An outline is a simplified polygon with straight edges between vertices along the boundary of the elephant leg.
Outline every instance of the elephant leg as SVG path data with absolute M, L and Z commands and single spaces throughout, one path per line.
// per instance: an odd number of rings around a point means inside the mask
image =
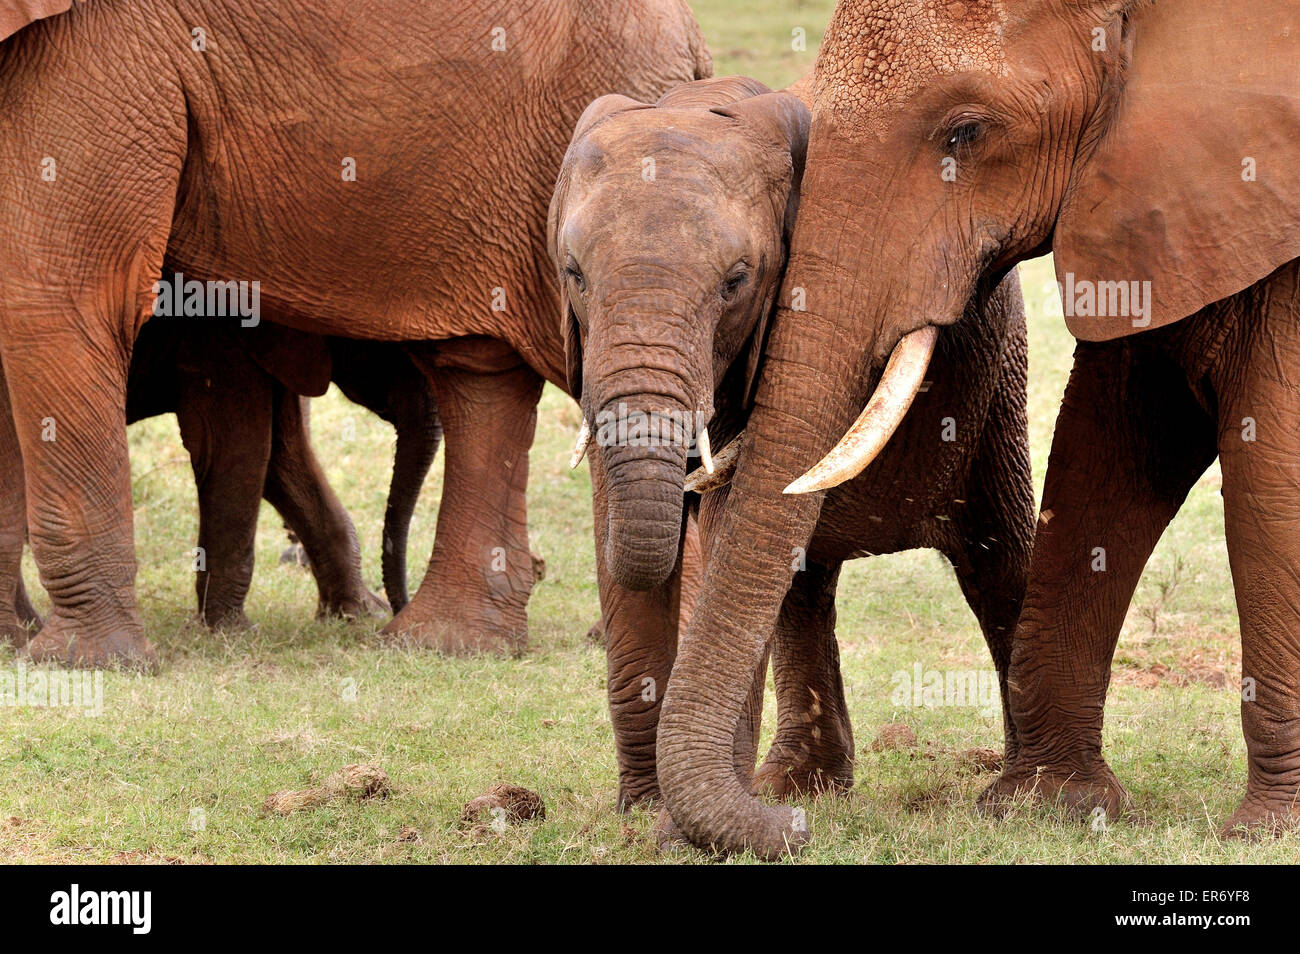
M 1300 543 L 1300 341 L 1294 332 L 1300 319 L 1300 267 L 1285 269 L 1268 285 L 1265 312 L 1255 324 L 1240 360 L 1233 361 L 1232 379 L 1218 388 L 1223 399 L 1219 440 L 1227 543 L 1241 628 L 1243 676 L 1241 714 L 1249 762 L 1246 795 L 1224 828 L 1226 834 L 1300 827 Z
M 753 793 L 789 799 L 807 793 L 850 789 L 853 784 L 854 742 L 841 671 L 835 628 L 835 593 L 841 565 L 823 566 L 812 563 L 796 574 L 780 611 L 772 645 L 772 663 L 778 706 L 777 731 L 770 750 L 753 780 Z
M 106 363 L 97 349 L 87 349 L 81 328 L 43 328 L 39 347 L 27 341 L 28 354 L 23 361 L 12 360 L 14 337 L 6 338 L 7 373 L 15 428 L 22 450 L 31 547 L 54 607 L 43 629 L 27 646 L 32 659 L 82 667 L 120 665 L 150 669 L 157 667 L 157 651 L 144 636 L 133 589 L 136 566 L 132 528 L 131 486 L 124 418 L 126 357 Z M 70 395 L 94 395 L 93 399 L 67 400 Z
M 10 409 L 2 364 L 0 366 L 0 641 L 15 647 L 25 646 L 33 628 L 39 628 L 41 621 L 28 599 L 22 576 L 21 562 L 26 539 L 26 516 L 24 475 L 21 452 Z
M 26 117 L 24 124 L 7 126 L 0 149 L 5 167 L 16 171 L 0 182 L 0 233 L 6 236 L 0 304 L 0 339 L 15 426 L 23 456 L 30 544 L 53 607 L 41 632 L 27 646 L 32 658 L 82 666 L 157 667 L 157 652 L 144 635 L 136 604 L 132 498 L 125 416 L 127 374 L 135 335 L 156 301 L 155 289 L 175 212 L 188 129 L 184 91 L 160 48 L 130 56 L 99 57 L 95 96 L 67 95 L 84 79 L 84 58 L 70 54 L 95 18 L 66 18 L 67 43 L 25 43 L 21 82 L 5 82 L 8 112 Z M 51 181 L 37 181 L 18 157 L 50 154 Z
M 607 518 L 606 480 L 602 455 L 592 454 L 589 459 L 592 483 L 597 579 L 607 655 L 607 687 L 619 774 L 618 808 L 621 812 L 659 798 L 656 759 L 657 731 L 661 702 L 676 655 L 684 548 L 679 553 L 678 564 L 662 586 L 639 592 L 614 584 L 605 561 L 605 530 Z
M 1035 501 L 1026 430 L 1023 371 L 1009 387 L 1004 384 L 996 394 L 974 461 L 952 544 L 946 550 L 964 596 L 979 623 L 997 671 L 1003 722 L 1005 759 L 1014 759 L 1016 748 L 1015 726 L 1010 714 L 1007 684 L 1014 635 L 1023 605 L 1033 547 L 1035 516 Z
M 199 505 L 198 553 L 194 562 L 198 612 L 208 627 L 236 629 L 250 625 L 243 609 L 253 574 L 258 513 L 271 452 L 272 379 L 255 368 L 252 373 L 238 373 L 249 364 L 240 347 L 227 335 L 215 334 L 202 336 L 204 355 L 197 374 L 179 374 L 176 413 L 182 441 L 191 458 Z M 231 373 L 205 373 L 217 364 Z
M 1214 459 L 1214 424 L 1196 400 L 1181 369 L 1161 352 L 1126 340 L 1097 345 L 1080 343 L 1057 423 L 1023 609 L 1012 646 L 1008 699 L 1016 736 L 1016 753 L 980 801 L 986 808 L 1021 792 L 1058 799 L 1084 813 L 1100 807 L 1113 816 L 1128 804 L 1128 796 L 1101 756 L 1103 711 L 1115 645 L 1136 585 L 1155 545 L 1194 483 Z
M 270 457 L 263 495 L 279 512 L 304 549 L 319 591 L 318 618 L 337 617 L 351 619 L 388 614 L 388 603 L 367 588 L 362 577 L 360 548 L 352 520 L 331 488 L 310 442 L 310 402 L 276 382 L 272 384 L 273 423 Z
M 443 425 L 446 446 L 444 482 L 432 557 L 422 584 L 410 603 L 383 631 L 399 641 L 455 653 L 485 651 L 509 653 L 521 652 L 527 641 L 526 606 L 535 578 L 527 530 L 526 498 L 529 450 L 533 440 L 543 380 L 509 347 L 492 339 L 472 338 L 440 343 L 429 350 L 411 349 L 412 357 L 429 378 Z

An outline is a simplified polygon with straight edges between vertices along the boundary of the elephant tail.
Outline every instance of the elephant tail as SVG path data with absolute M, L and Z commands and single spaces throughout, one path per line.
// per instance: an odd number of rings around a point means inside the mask
M 392 414 L 397 437 L 392 480 L 384 520 L 381 565 L 386 596 L 395 615 L 408 604 L 406 556 L 409 528 L 422 486 L 442 440 L 442 428 L 435 401 L 427 382 L 422 380 L 404 395 Z

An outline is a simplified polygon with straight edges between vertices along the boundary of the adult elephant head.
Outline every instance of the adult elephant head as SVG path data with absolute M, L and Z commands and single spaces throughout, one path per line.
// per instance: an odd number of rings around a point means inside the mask
M 569 390 L 581 401 L 585 422 L 578 457 L 592 439 L 607 474 L 608 510 L 604 558 L 616 583 L 638 590 L 655 586 L 669 575 L 677 559 L 687 460 L 697 452 L 712 471 L 708 425 L 731 437 L 736 421 L 715 421 L 715 390 L 727 387 L 737 398 L 725 402 L 735 417 L 755 379 L 767 321 L 779 290 L 794 215 L 808 127 L 808 110 L 793 93 L 773 93 L 752 79 L 729 77 L 683 85 L 652 105 L 610 95 L 593 103 L 579 122 L 561 172 L 550 215 L 550 249 L 560 275 Z
M 826 491 L 860 472 L 887 441 L 924 378 L 927 359 L 939 335 L 960 334 L 963 311 L 1021 260 L 1053 249 L 1067 291 L 1084 281 L 1094 294 L 1067 301 L 1071 330 L 1085 340 L 1115 337 L 1173 322 L 1250 285 L 1300 254 L 1300 194 L 1294 173 L 1300 158 L 1299 36 L 1289 2 L 1267 0 L 1246 6 L 1219 0 L 1157 4 L 1116 0 L 888 0 L 842 0 L 828 29 L 818 63 L 807 169 L 788 271 L 744 445 L 696 610 L 666 694 L 659 738 L 659 774 L 667 805 L 678 825 L 695 843 L 776 856 L 807 839 L 807 829 L 789 809 L 766 807 L 751 797 L 731 766 L 732 738 L 748 683 L 792 575 L 790 550 L 807 545 Z

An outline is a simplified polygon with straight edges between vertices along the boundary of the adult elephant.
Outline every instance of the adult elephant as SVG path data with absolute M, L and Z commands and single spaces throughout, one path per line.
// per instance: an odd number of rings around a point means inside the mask
M 612 90 L 648 98 L 710 71 L 707 50 L 685 0 L 470 0 L 384 0 L 359 6 L 346 0 L 290 0 L 272 5 L 241 0 L 93 0 L 32 23 L 31 16 L 68 9 L 68 2 L 6 4 L 0 22 L 17 31 L 0 46 L 0 103 L 11 122 L 0 137 L 0 162 L 11 171 L 0 188 L 0 340 L 26 472 L 31 543 L 55 609 L 31 651 L 75 664 L 150 661 L 154 655 L 137 615 L 123 400 L 131 350 L 165 257 L 190 280 L 260 282 L 261 318 L 306 331 L 363 339 L 422 342 L 409 351 L 433 389 L 447 441 L 445 489 L 430 569 L 414 599 L 386 629 L 394 637 L 451 651 L 516 649 L 526 636 L 526 603 L 534 578 L 522 496 L 542 381 L 564 382 L 563 350 L 555 322 L 557 295 L 544 250 L 545 213 L 568 132 L 591 99 Z M 59 440 L 41 441 L 41 421 L 57 419 Z
M 246 626 L 244 603 L 252 578 L 258 507 L 263 497 L 277 509 L 303 548 L 319 590 L 318 615 L 351 618 L 384 614 L 406 604 L 406 544 L 414 508 L 441 439 L 441 426 L 428 384 L 398 344 L 329 339 L 267 324 L 235 330 L 215 319 L 158 318 L 146 323 L 135 343 L 128 379 L 126 422 L 174 412 L 193 467 L 199 502 L 198 553 L 194 554 L 199 615 L 210 628 Z M 329 485 L 311 445 L 308 396 L 320 396 L 332 380 L 351 399 L 392 424 L 396 432 L 394 469 L 385 516 L 381 562 L 388 603 L 368 590 L 362 579 L 360 547 L 352 521 Z M 0 635 L 19 645 L 41 623 L 24 591 L 20 563 L 26 528 L 22 463 L 0 372 Z
M 806 840 L 786 809 L 763 806 L 739 786 L 727 769 L 740 696 L 733 687 L 717 715 L 720 672 L 734 688 L 752 671 L 790 575 L 788 552 L 808 540 L 830 488 L 866 468 L 899 416 L 859 415 L 879 364 L 924 361 L 937 339 L 966 333 L 965 303 L 1027 257 L 1054 250 L 1079 348 L 1055 436 L 1024 609 L 1013 648 L 1009 703 L 1019 746 L 990 797 L 1031 789 L 1114 813 L 1127 798 L 1101 757 L 1101 719 L 1113 648 L 1136 582 L 1158 536 L 1216 452 L 1222 456 L 1228 541 L 1242 623 L 1244 673 L 1255 690 L 1241 708 L 1251 764 L 1246 796 L 1228 825 L 1269 826 L 1294 823 L 1300 758 L 1300 569 L 1297 440 L 1300 436 L 1300 192 L 1294 172 L 1300 157 L 1300 25 L 1291 3 L 1165 2 L 923 2 L 907 4 L 843 0 L 820 51 L 808 164 L 786 286 L 806 289 L 807 312 L 779 312 L 720 536 L 665 699 L 659 746 L 660 781 L 673 818 L 695 842 L 776 854 Z M 1094 572 L 1097 547 L 1106 552 L 1106 572 Z

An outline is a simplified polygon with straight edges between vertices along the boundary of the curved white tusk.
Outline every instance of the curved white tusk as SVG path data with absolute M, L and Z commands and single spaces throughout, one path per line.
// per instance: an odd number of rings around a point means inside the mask
M 710 475 L 713 475 L 715 471 L 715 463 L 711 451 L 710 441 L 708 434 L 707 427 L 703 427 L 700 432 L 697 443 L 704 470 Z
M 589 423 L 584 417 L 581 428 L 578 434 L 577 439 L 570 463 L 571 469 L 576 469 L 580 464 L 585 456 L 591 441 L 591 431 Z
M 744 436 L 743 432 L 726 445 L 714 458 L 715 472 L 711 475 L 702 467 L 693 471 L 685 478 L 684 491 L 702 494 L 726 485 L 730 482 L 735 471 L 741 445 Z
M 904 336 L 895 347 L 878 384 L 865 409 L 834 448 L 811 470 L 785 488 L 785 494 L 801 494 L 831 489 L 857 476 L 872 462 L 888 442 L 905 416 L 922 384 L 937 341 L 938 329 L 932 325 Z

